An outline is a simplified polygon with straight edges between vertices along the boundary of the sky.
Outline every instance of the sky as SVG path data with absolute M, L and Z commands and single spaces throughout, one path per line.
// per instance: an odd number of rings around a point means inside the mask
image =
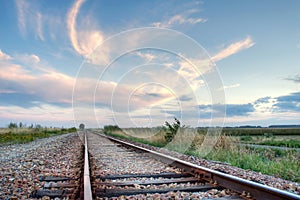
M 225 0 L 182 1 L 134 0 L 129 1 L 111 0 L 68 0 L 64 1 L 52 0 L 18 0 L 12 1 L 0 0 L 0 127 L 5 127 L 11 122 L 22 122 L 26 124 L 40 124 L 44 126 L 71 127 L 83 123 L 88 127 L 102 127 L 109 124 L 116 124 L 122 127 L 145 127 L 160 126 L 177 116 L 186 126 L 225 126 L 291 124 L 300 124 L 300 0 Z

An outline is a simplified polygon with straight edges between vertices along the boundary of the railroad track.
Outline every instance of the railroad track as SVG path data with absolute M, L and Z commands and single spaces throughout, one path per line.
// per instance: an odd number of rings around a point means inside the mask
M 270 187 L 206 168 L 153 151 L 107 136 L 90 132 L 85 132 L 84 139 L 85 143 L 84 164 L 84 170 L 82 174 L 81 186 L 76 188 L 80 190 L 79 194 L 72 196 L 68 195 L 68 188 L 73 188 L 71 184 L 58 183 L 48 191 L 47 196 L 60 199 L 72 199 L 73 197 L 79 199 L 211 199 L 211 198 L 223 200 L 228 199 L 256 199 L 271 200 L 292 199 L 300 200 L 300 196 L 292 193 Z M 42 195 L 43 191 L 34 191 L 38 193 Z M 54 177 L 51 179 L 57 178 L 59 182 L 59 177 Z M 69 180 L 60 180 L 63 181 L 71 181 Z

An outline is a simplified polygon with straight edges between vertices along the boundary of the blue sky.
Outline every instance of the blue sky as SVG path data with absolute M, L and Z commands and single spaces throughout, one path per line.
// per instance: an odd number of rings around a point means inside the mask
M 184 124 L 194 126 L 219 125 L 229 126 L 244 125 L 300 124 L 300 0 L 249 0 L 243 1 L 235 0 L 219 1 L 215 0 L 193 1 L 116 1 L 94 1 L 90 0 L 60 1 L 54 0 L 36 1 L 17 0 L 13 1 L 0 0 L 0 126 L 6 126 L 11 122 L 38 123 L 48 126 L 76 126 L 82 122 L 91 127 L 102 126 L 108 124 L 118 124 L 123 127 L 130 126 L 152 126 L 163 125 L 165 120 L 170 120 L 175 116 L 181 119 Z M 157 47 L 165 45 L 165 49 L 142 48 L 144 44 Z M 192 42 L 190 46 L 184 46 Z

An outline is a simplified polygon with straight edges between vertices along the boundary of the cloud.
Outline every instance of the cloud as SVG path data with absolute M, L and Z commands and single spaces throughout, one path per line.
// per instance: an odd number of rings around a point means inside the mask
M 228 117 L 239 116 L 247 116 L 251 114 L 251 113 L 255 111 L 253 104 L 249 103 L 247 104 L 225 104 L 227 105 L 216 104 L 212 106 L 213 105 L 199 105 L 198 108 L 200 109 L 200 113 L 201 117 L 208 118 L 206 117 L 211 117 L 211 114 L 214 113 L 218 115 L 221 112 L 223 112 L 224 105 L 226 108 L 225 110 L 227 118 Z
M 3 60 L 8 60 L 12 58 L 8 55 L 9 54 L 4 53 L 0 48 L 0 61 Z
M 285 80 L 292 81 L 296 83 L 300 83 L 300 74 L 296 74 L 296 75 L 288 77 L 289 78 L 285 78 Z
M 32 67 L 36 65 L 40 62 L 40 60 L 39 56 L 38 56 L 34 54 L 18 54 L 13 56 L 14 60 L 19 62 L 23 65 L 31 66 Z
M 295 92 L 289 94 L 275 97 L 271 97 L 269 96 L 260 98 L 256 100 L 253 104 L 258 112 L 268 113 L 273 115 L 275 114 L 290 113 L 295 113 L 300 112 L 300 92 Z
M 14 90 L 6 89 L 0 89 L 0 96 L 2 94 L 6 94 L 15 93 L 15 91 Z
M 91 21 L 91 19 L 87 17 L 84 19 L 85 23 L 84 27 L 80 27 L 78 32 L 76 29 L 76 22 L 80 8 L 84 2 L 84 0 L 77 0 L 73 5 L 69 11 L 67 15 L 67 25 L 69 33 L 69 37 L 72 45 L 76 52 L 83 56 L 87 57 L 90 53 L 91 54 L 94 49 L 103 42 L 104 38 L 103 34 L 93 26 L 96 26 Z
M 13 93 L 5 93 L 5 98 L 7 103 L 11 104 L 13 99 L 17 100 L 14 104 L 19 103 L 19 106 L 22 105 L 22 96 L 26 98 L 27 105 L 30 105 L 30 102 L 34 102 L 39 101 L 39 102 L 58 103 L 71 103 L 72 90 L 73 84 L 74 79 L 58 72 L 53 71 L 50 73 L 46 73 L 42 72 L 37 74 L 34 74 L 29 70 L 24 69 L 22 66 L 15 64 L 8 64 L 5 66 L 0 66 L 2 72 L 0 76 L 0 82 L 4 81 L 7 85 L 2 85 L 2 90 L 9 90 L 16 91 Z M 17 98 L 18 94 L 21 96 Z M 10 101 L 7 99 L 11 99 Z
M 207 119 L 211 119 L 212 117 L 217 118 L 224 116 L 228 118 L 241 117 L 247 117 L 256 111 L 253 105 L 254 104 L 249 103 L 247 104 L 217 104 L 211 105 L 205 104 L 201 104 L 194 108 L 193 109 L 189 108 L 188 110 L 184 109 L 178 110 L 165 110 L 165 112 L 171 115 L 179 117 L 184 116 L 186 121 L 187 120 L 192 120 Z M 226 108 L 225 110 L 223 109 Z
M 39 12 L 38 11 L 36 15 L 37 15 L 36 21 L 37 19 L 37 25 L 36 29 L 37 31 L 37 35 L 40 40 L 44 41 L 43 28 L 43 17 L 41 13 Z
M 240 84 L 234 84 L 232 85 L 224 86 L 224 89 L 228 89 L 235 88 L 240 86 Z
M 82 52 L 81 47 L 79 45 L 77 38 L 77 34 L 75 24 L 76 26 L 76 17 L 77 17 L 81 4 L 85 1 L 83 0 L 77 0 L 74 4 L 72 8 L 70 10 L 67 17 L 67 23 L 69 31 L 69 36 L 72 44 L 74 48 L 77 52 L 81 54 Z
M 285 101 L 289 102 L 293 102 L 300 103 L 300 97 L 299 99 L 300 95 L 300 92 L 296 92 L 294 93 L 290 93 L 292 94 L 277 97 L 276 100 L 281 102 Z
M 18 25 L 20 30 L 23 35 L 25 34 L 26 30 L 26 14 L 27 16 L 26 11 L 28 10 L 29 6 L 28 2 L 27 2 L 24 0 L 19 0 L 15 2 L 17 3 L 16 4 L 18 16 Z
M 9 104 L 15 104 L 19 103 L 19 106 L 35 106 L 35 104 L 31 104 L 31 102 L 66 103 L 71 103 L 72 90 L 74 81 L 74 78 L 61 73 L 49 68 L 41 63 L 39 58 L 36 54 L 28 55 L 17 55 L 13 57 L 9 56 L 11 58 L 8 62 L 4 63 L 0 63 L 0 68 L 1 72 L 0 77 L 0 89 L 1 93 L 2 102 L 2 103 L 6 102 Z M 21 97 L 24 97 L 23 101 Z
M 185 14 L 179 14 L 172 16 L 169 20 L 162 22 L 156 22 L 152 23 L 152 26 L 160 28 L 169 28 L 175 25 L 179 25 L 188 24 L 194 25 L 199 23 L 203 23 L 207 21 L 207 19 L 201 18 L 191 18 L 189 17 Z
M 280 96 L 275 98 L 276 102 L 272 107 L 274 112 L 300 112 L 300 92 L 294 92 L 296 93 L 291 93 L 287 95 Z
M 249 103 L 247 104 L 226 104 L 226 116 L 230 116 L 228 117 L 235 116 L 246 116 L 250 114 L 255 111 L 253 104 Z
M 144 59 L 148 62 L 149 62 L 156 58 L 157 57 L 153 54 L 149 53 L 136 52 L 135 54 L 140 57 Z
M 221 51 L 212 57 L 212 60 L 215 62 L 219 61 L 230 56 L 235 54 L 243 50 L 247 49 L 251 47 L 255 44 L 252 40 L 250 36 L 247 36 L 245 39 L 234 43 L 230 45 L 226 48 Z
M 255 105 L 260 104 L 265 104 L 270 102 L 271 98 L 272 97 L 267 96 L 269 97 L 264 97 L 257 99 L 254 103 Z
M 43 125 L 52 126 L 60 126 L 69 127 L 74 126 L 73 114 L 71 106 L 68 108 L 64 108 L 52 105 L 46 104 L 39 104 L 38 106 L 32 107 L 22 107 L 14 105 L 4 106 L 0 105 L 0 122 L 1 120 L 0 126 L 6 126 L 10 122 L 22 122 L 28 124 L 35 123 L 39 123 Z
M 183 95 L 179 97 L 179 101 L 189 101 L 194 100 L 192 99 L 194 98 L 189 95 Z
M 44 41 L 43 28 L 43 16 L 39 10 L 38 8 L 39 4 L 32 4 L 28 1 L 24 0 L 17 0 L 16 3 L 17 12 L 18 16 L 18 26 L 22 36 L 24 36 L 29 32 L 27 31 L 33 30 L 36 38 L 40 39 L 40 40 Z

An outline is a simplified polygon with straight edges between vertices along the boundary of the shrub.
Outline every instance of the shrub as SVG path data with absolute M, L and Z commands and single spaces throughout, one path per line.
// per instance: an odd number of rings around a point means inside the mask
M 172 125 L 168 122 L 166 120 L 165 124 L 167 131 L 166 129 L 166 133 L 165 138 L 166 142 L 171 142 L 174 137 L 176 134 L 181 125 L 180 121 L 175 117 L 174 119 L 175 121 Z
M 106 125 L 108 126 L 104 126 L 104 133 L 112 133 L 114 131 L 119 131 L 122 129 L 120 128 L 116 125 Z

